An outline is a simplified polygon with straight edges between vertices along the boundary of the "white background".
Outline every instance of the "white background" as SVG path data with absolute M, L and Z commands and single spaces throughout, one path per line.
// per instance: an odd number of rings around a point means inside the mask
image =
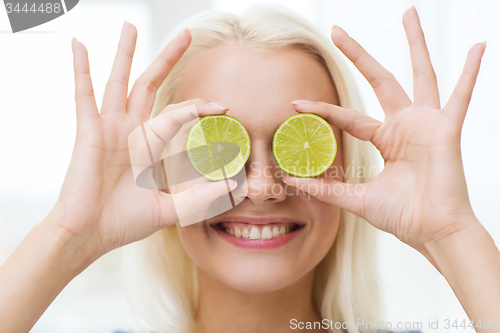
M 251 5 L 262 2 L 245 0 L 133 1 L 105 1 L 83 0 L 74 9 L 58 19 L 24 32 L 12 34 L 4 6 L 0 7 L 0 264 L 6 259 L 32 227 L 46 216 L 57 199 L 70 159 L 74 142 L 76 125 L 71 44 L 71 38 L 76 37 L 89 48 L 92 77 L 99 106 L 114 57 L 123 21 L 127 20 L 138 27 L 138 43 L 131 76 L 132 83 L 153 59 L 157 45 L 175 24 L 193 14 L 208 9 L 228 10 L 239 13 Z M 500 237 L 498 194 L 499 139 L 497 126 L 500 118 L 496 97 L 500 90 L 499 76 L 500 72 L 500 1 L 421 0 L 417 1 L 397 0 L 334 0 L 284 1 L 279 2 L 297 11 L 328 34 L 333 24 L 338 24 L 366 48 L 379 62 L 393 73 L 412 97 L 411 67 L 407 43 L 401 21 L 403 11 L 413 4 L 418 10 L 438 80 L 443 106 L 446 102 L 460 74 L 468 48 L 476 42 L 487 40 L 487 47 L 462 136 L 463 158 L 470 196 L 475 213 L 498 244 Z M 429 320 L 440 320 L 441 328 L 444 319 L 466 319 L 465 313 L 445 280 L 424 257 L 392 236 L 384 233 L 381 238 L 381 266 L 387 311 L 384 321 L 423 322 L 425 332 L 437 332 L 425 329 Z M 68 285 L 35 326 L 31 332 L 110 333 L 131 317 L 120 283 L 121 250 L 117 250 L 101 258 Z M 383 113 L 372 90 L 355 68 L 351 66 L 363 91 L 363 97 L 371 116 L 383 121 Z M 446 332 L 472 332 L 472 330 L 451 329 Z

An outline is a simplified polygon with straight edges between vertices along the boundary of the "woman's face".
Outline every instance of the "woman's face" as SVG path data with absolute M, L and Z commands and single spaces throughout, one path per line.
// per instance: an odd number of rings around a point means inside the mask
M 336 90 L 325 68 L 314 58 L 303 51 L 289 48 L 276 50 L 256 48 L 236 43 L 228 44 L 204 51 L 196 60 L 190 62 L 177 87 L 176 102 L 199 98 L 220 103 L 229 108 L 228 114 L 240 120 L 248 131 L 251 141 L 251 152 L 246 168 L 248 187 L 247 197 L 236 207 L 220 215 L 202 222 L 183 227 L 178 224 L 177 229 L 183 246 L 196 265 L 211 276 L 226 285 L 242 291 L 261 292 L 280 289 L 293 283 L 312 271 L 328 252 L 336 238 L 340 217 L 340 209 L 321 202 L 290 186 L 285 189 L 280 170 L 273 156 L 272 141 L 275 131 L 284 120 L 295 114 L 291 101 L 299 99 L 317 100 L 338 105 Z M 223 228 L 241 231 L 255 227 L 269 235 L 269 230 L 263 231 L 266 226 L 272 231 L 285 231 L 281 227 L 290 227 L 291 234 L 277 236 L 270 241 L 238 238 L 238 242 L 246 241 L 244 247 L 234 245 L 236 236 L 226 233 Z M 338 152 L 333 167 L 339 169 L 342 163 L 341 131 L 333 128 L 338 144 Z M 261 248 L 267 242 L 273 248 Z M 249 244 L 259 244 L 254 248 L 248 248 Z

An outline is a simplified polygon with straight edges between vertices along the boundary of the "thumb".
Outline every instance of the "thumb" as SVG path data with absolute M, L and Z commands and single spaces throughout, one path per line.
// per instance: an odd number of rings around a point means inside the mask
M 178 222 L 183 226 L 202 221 L 212 216 L 207 216 L 210 213 L 217 215 L 233 207 L 222 204 L 218 205 L 213 205 L 215 200 L 226 194 L 229 198 L 229 193 L 235 189 L 238 185 L 236 181 L 231 179 L 215 182 L 209 181 L 205 179 L 201 179 L 197 184 L 186 190 L 175 194 L 171 194 L 160 192 L 160 200 L 162 215 L 167 217 L 162 223 L 162 227 L 167 227 Z
M 339 207 L 345 209 L 354 214 L 364 218 L 364 197 L 366 190 L 366 184 L 349 184 L 337 181 L 331 178 L 320 177 L 308 178 L 300 178 L 289 175 L 285 175 L 282 180 L 288 185 L 295 187 L 319 200 Z

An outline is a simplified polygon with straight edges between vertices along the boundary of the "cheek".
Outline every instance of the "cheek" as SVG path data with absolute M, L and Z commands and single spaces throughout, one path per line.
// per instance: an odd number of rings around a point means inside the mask
M 337 236 L 340 223 L 341 214 L 341 210 L 340 208 L 320 201 L 316 199 L 312 199 L 307 202 L 310 210 L 310 216 L 313 221 L 309 236 L 313 241 L 312 243 L 315 248 L 313 252 L 319 254 L 320 260 L 324 257 L 331 247 Z
M 210 257 L 208 254 L 207 249 L 210 245 L 208 240 L 204 223 L 198 223 L 188 226 L 182 227 L 177 223 L 177 231 L 182 245 L 189 257 L 198 265 L 207 263 L 210 261 Z

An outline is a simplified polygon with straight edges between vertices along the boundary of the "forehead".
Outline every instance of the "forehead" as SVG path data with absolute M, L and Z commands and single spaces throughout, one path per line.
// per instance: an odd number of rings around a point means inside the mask
M 290 103 L 294 99 L 319 100 L 333 104 L 338 104 L 337 96 L 334 85 L 328 72 L 313 56 L 301 50 L 293 48 L 282 48 L 278 49 L 258 48 L 235 42 L 231 42 L 224 45 L 202 51 L 188 64 L 177 86 L 175 102 L 179 102 L 195 98 L 200 98 L 221 103 L 229 108 L 228 114 L 233 116 L 242 121 L 249 132 L 256 126 L 273 130 L 288 117 L 296 113 Z

